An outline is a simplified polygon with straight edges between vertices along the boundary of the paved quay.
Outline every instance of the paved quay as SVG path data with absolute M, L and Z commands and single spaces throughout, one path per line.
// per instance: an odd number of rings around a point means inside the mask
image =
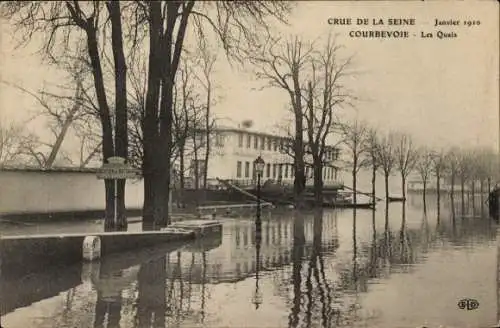
M 66 221 L 50 222 L 16 222 L 11 220 L 7 221 L 0 220 L 0 236 L 23 235 L 55 234 L 78 233 L 93 233 L 104 232 L 104 220 L 97 219 L 97 220 Z M 132 232 L 137 232 L 142 231 L 142 217 L 128 217 L 128 227 L 127 231 Z M 193 214 L 184 213 L 182 214 L 173 214 L 172 218 L 172 222 L 197 219 L 197 216 Z

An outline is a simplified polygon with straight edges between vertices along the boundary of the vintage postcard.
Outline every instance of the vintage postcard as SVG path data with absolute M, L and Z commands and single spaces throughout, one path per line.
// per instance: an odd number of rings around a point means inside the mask
M 284 327 L 473 328 L 500 327 L 500 195 L 499 2 L 484 1 L 3 1 L 0 10 L 0 328 Z

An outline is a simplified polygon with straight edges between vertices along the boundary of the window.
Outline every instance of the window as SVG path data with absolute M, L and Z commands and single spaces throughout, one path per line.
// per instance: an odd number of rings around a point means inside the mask
M 267 142 L 267 150 L 269 150 L 269 152 L 272 148 L 272 138 L 268 137 Z
M 248 233 L 245 229 L 243 232 L 243 246 L 248 246 L 248 241 L 249 241 L 248 237 Z M 247 265 L 247 263 L 244 263 L 245 268 Z M 247 268 L 244 269 L 247 270 Z
M 295 174 L 294 169 L 295 169 L 294 165 L 291 165 L 290 168 L 291 168 L 290 171 L 290 177 L 293 178 L 294 176 L 294 172 Z
M 276 178 L 277 174 L 277 164 L 273 164 L 273 178 Z
M 262 136 L 261 139 L 261 150 L 265 150 L 266 140 L 265 136 Z
M 223 135 L 218 133 L 217 135 L 216 133 L 215 144 L 216 142 L 216 147 L 223 147 L 224 145 L 224 137 Z
M 273 142 L 274 151 L 278 151 L 278 139 L 274 139 Z
M 285 170 L 284 171 L 284 177 L 287 178 L 288 178 L 288 166 L 286 163 L 284 166 Z
M 250 176 L 250 162 L 245 162 L 245 178 L 249 178 Z
M 278 176 L 281 177 L 283 176 L 283 165 L 281 164 L 279 164 L 279 167 Z
M 236 248 L 239 248 L 240 244 L 240 228 L 238 227 L 236 227 L 235 236 Z M 238 264 L 239 266 L 239 263 Z
M 267 163 L 269 164 L 266 164 L 266 177 L 268 177 L 269 178 L 271 174 L 271 164 Z
M 241 161 L 237 161 L 237 170 L 236 174 L 237 178 L 241 178 L 242 176 L 242 163 Z
M 258 149 L 258 137 L 256 136 L 254 136 L 254 149 Z
M 243 147 L 243 134 L 241 133 L 239 133 L 238 138 L 238 145 L 240 148 Z
M 247 148 L 251 148 L 251 135 L 248 134 L 247 137 L 246 146 Z

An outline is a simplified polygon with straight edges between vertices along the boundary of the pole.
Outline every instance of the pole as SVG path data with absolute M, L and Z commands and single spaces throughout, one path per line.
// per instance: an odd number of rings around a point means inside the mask
M 261 204 L 260 206 L 261 200 L 261 195 L 260 176 L 260 171 L 257 175 L 257 216 L 256 223 L 258 226 L 258 228 L 260 228 L 261 220 Z
M 114 179 L 114 228 L 116 229 L 118 222 L 118 200 L 117 179 Z

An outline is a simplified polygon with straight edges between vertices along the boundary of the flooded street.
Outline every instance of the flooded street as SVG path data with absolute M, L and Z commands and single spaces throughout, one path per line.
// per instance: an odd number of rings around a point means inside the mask
M 51 270 L 20 281 L 2 281 L 2 327 L 230 327 L 416 327 L 424 325 L 431 327 L 485 327 L 497 323 L 497 227 L 491 220 L 479 218 L 480 210 L 474 215 L 462 215 L 460 209 L 452 211 L 449 201 L 443 201 L 438 215 L 434 200 L 429 200 L 425 210 L 420 196 L 414 194 L 403 209 L 402 203 L 391 203 L 386 214 L 384 203 L 380 203 L 375 212 L 368 210 L 325 210 L 321 215 L 312 213 L 294 219 L 292 214 L 263 216 L 262 245 L 256 245 L 253 218 L 221 219 L 224 226 L 222 240 L 118 255 L 103 260 L 98 264 L 84 264 L 65 269 Z M 463 297 L 479 301 L 479 308 L 469 311 L 460 309 L 457 304 Z

